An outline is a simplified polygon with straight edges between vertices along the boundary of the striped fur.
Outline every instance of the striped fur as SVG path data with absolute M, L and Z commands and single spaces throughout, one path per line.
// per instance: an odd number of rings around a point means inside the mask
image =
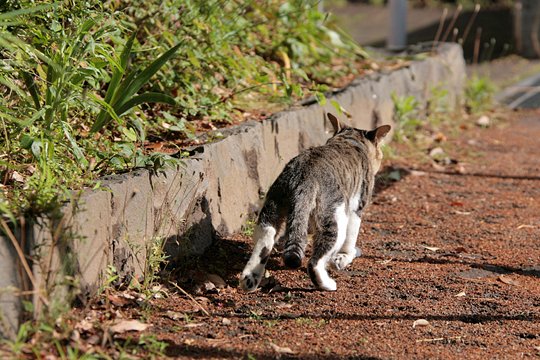
M 355 246 L 361 221 L 361 213 L 369 202 L 373 191 L 375 175 L 381 165 L 382 155 L 380 148 L 381 140 L 390 130 L 390 125 L 383 125 L 372 131 L 343 127 L 333 115 L 327 114 L 335 129 L 335 134 L 325 145 L 308 149 L 300 154 L 289 162 L 270 188 L 259 216 L 256 230 L 254 234 L 255 247 L 250 259 L 242 273 L 240 284 L 245 291 L 255 291 L 262 278 L 268 257 L 274 245 L 276 233 L 285 225 L 283 260 L 286 266 L 296 268 L 301 266 L 307 243 L 308 226 L 314 226 L 313 252 L 307 268 L 312 281 L 318 289 L 333 291 L 337 288 L 335 281 L 328 275 L 327 268 L 329 264 L 340 271 L 351 263 L 358 251 Z

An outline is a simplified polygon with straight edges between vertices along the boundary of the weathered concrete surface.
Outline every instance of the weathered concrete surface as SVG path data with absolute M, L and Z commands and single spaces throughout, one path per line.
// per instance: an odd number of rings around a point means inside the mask
M 77 282 L 84 297 L 95 292 L 105 279 L 107 266 L 113 265 L 121 277 L 138 278 L 144 274 L 147 255 L 156 239 L 165 239 L 166 251 L 175 261 L 188 254 L 201 253 L 220 234 L 228 234 L 239 231 L 260 206 L 264 193 L 287 162 L 305 148 L 323 144 L 330 135 L 330 127 L 323 116 L 326 111 L 336 112 L 329 104 L 325 107 L 314 104 L 279 113 L 262 122 L 250 121 L 236 127 L 224 130 L 225 139 L 195 149 L 195 155 L 185 161 L 184 166 L 177 170 L 170 169 L 156 174 L 144 169 L 103 179 L 103 190 L 86 190 L 65 208 L 63 220 L 42 222 L 55 225 L 36 227 L 34 243 L 39 245 L 41 260 L 46 259 L 44 267 L 38 260 L 33 265 L 41 288 L 52 286 L 45 279 L 63 284 L 62 274 L 72 276 Z M 461 50 L 457 45 L 443 45 L 436 56 L 415 62 L 402 69 L 357 80 L 350 86 L 334 94 L 334 98 L 351 114 L 350 125 L 361 128 L 372 128 L 376 125 L 393 122 L 393 103 L 390 95 L 413 95 L 424 106 L 436 86 L 447 90 L 450 105 L 458 102 L 464 85 L 465 66 Z M 19 307 L 15 298 L 3 297 L 2 309 L 15 326 Z M 13 268 L 7 259 L 12 255 L 7 244 L 0 248 L 0 264 L 9 278 Z M 2 285 L 17 284 L 7 279 L 2 279 Z

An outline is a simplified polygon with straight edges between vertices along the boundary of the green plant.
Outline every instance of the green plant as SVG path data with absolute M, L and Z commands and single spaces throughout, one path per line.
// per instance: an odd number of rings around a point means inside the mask
M 420 119 L 419 110 L 419 103 L 413 95 L 399 97 L 394 93 L 392 93 L 391 97 L 394 104 L 394 117 L 396 125 L 394 133 L 394 137 L 396 141 L 401 142 L 406 140 L 409 138 L 414 136 L 418 128 L 422 123 Z
M 91 127 L 90 132 L 96 132 L 101 130 L 107 125 L 111 118 L 113 118 L 120 122 L 118 118 L 131 109 L 144 103 L 163 103 L 174 105 L 175 103 L 174 98 L 166 94 L 155 92 L 146 92 L 142 94 L 137 94 L 150 80 L 162 66 L 174 56 L 176 52 L 182 44 L 177 44 L 168 50 L 163 54 L 142 70 L 129 70 L 128 66 L 136 33 L 133 33 L 126 43 L 122 52 L 118 58 L 108 60 L 114 67 L 110 81 L 107 86 L 106 94 L 103 101 L 96 99 L 103 107 L 96 120 Z
M 465 102 L 467 109 L 470 113 L 479 113 L 490 109 L 493 105 L 493 95 L 496 88 L 488 78 L 475 75 L 467 81 L 465 89 Z
M 248 219 L 245 224 L 245 225 L 242 226 L 242 234 L 249 237 L 252 237 L 254 233 L 255 227 L 257 223 L 255 219 Z
M 165 241 L 164 237 L 157 237 L 148 242 L 146 254 L 144 273 L 143 276 L 144 276 L 142 286 L 143 290 L 147 291 L 154 285 L 159 278 L 159 273 L 162 268 L 167 262 L 168 257 L 164 251 Z

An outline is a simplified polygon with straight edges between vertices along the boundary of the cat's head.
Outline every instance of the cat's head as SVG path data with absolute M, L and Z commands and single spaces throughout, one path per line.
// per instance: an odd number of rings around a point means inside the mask
M 379 170 L 382 161 L 383 155 L 381 147 L 384 137 L 388 134 L 391 129 L 391 125 L 382 125 L 372 130 L 366 130 L 358 129 L 344 125 L 331 113 L 327 113 L 327 116 L 333 126 L 334 132 L 334 136 L 337 136 L 341 134 L 344 136 L 352 135 L 359 141 L 365 144 L 368 151 L 368 155 L 375 173 Z

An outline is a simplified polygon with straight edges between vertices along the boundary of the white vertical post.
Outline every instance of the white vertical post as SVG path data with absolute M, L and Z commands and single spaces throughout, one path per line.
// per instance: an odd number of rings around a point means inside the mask
M 406 22 L 407 12 L 407 0 L 389 0 L 390 22 L 390 30 L 387 42 L 387 48 L 390 50 L 401 50 L 405 48 L 407 44 Z

